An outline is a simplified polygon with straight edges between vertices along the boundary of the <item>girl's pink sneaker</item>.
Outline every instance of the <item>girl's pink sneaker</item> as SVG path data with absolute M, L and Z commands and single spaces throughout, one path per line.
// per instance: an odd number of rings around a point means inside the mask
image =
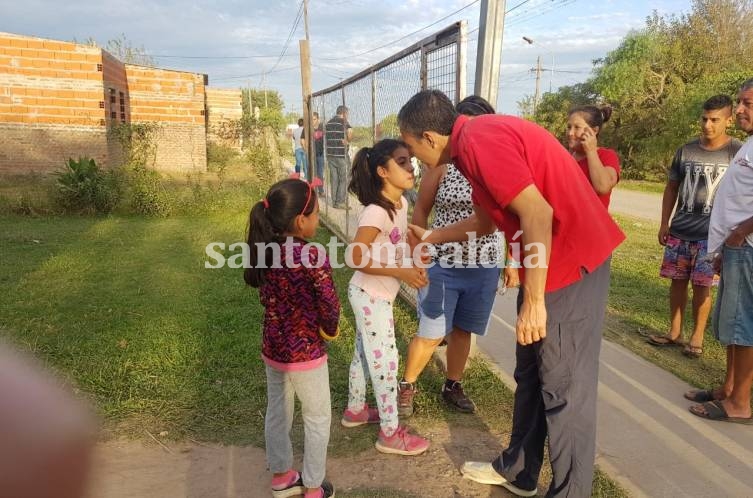
M 386 436 L 381 429 L 375 446 L 377 450 L 384 453 L 412 456 L 420 454 L 426 451 L 430 444 L 428 440 L 416 435 L 410 434 L 405 426 L 400 426 L 392 436 Z
M 354 427 L 366 424 L 374 424 L 380 422 L 380 417 L 377 408 L 370 408 L 365 403 L 362 410 L 358 412 L 354 412 L 349 409 L 346 409 L 341 420 L 341 424 L 346 427 Z

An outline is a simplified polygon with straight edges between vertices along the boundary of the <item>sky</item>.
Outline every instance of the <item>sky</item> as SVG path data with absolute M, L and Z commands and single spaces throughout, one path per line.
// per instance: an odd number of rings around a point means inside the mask
M 301 97 L 298 40 L 305 37 L 303 21 L 292 31 L 301 0 L 149 0 L 68 0 L 64 2 L 35 0 L 0 0 L 0 31 L 67 41 L 94 39 L 103 47 L 109 40 L 123 36 L 135 46 L 144 48 L 160 67 L 208 74 L 210 86 L 228 88 L 265 86 L 280 92 L 288 110 L 301 112 Z M 497 108 L 500 112 L 518 114 L 517 102 L 534 92 L 536 58 L 542 56 L 541 92 L 586 80 L 593 66 L 591 62 L 617 47 L 626 33 L 645 25 L 645 19 L 655 10 L 662 14 L 681 14 L 690 11 L 691 0 L 507 0 L 499 93 Z M 467 20 L 469 29 L 468 58 L 468 93 L 472 93 L 479 19 L 480 0 L 309 0 L 309 26 L 312 61 L 312 84 L 314 92 L 334 84 L 458 20 Z M 524 41 L 523 36 L 533 40 L 533 45 Z

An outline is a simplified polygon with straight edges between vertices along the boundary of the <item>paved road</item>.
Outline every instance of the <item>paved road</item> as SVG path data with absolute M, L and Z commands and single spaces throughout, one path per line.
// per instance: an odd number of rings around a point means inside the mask
M 597 462 L 603 470 L 625 487 L 633 497 L 737 497 L 753 497 L 753 428 L 741 425 L 705 421 L 690 414 L 687 409 L 690 404 L 681 394 L 692 387 L 663 369 L 636 356 L 621 346 L 604 340 L 600 363 L 597 438 Z M 496 368 L 498 375 L 512 389 L 515 385 L 513 378 L 515 338 L 514 329 L 516 291 L 512 290 L 496 299 L 489 335 L 478 340 L 478 346 Z
M 661 194 L 658 194 L 621 189 L 618 188 L 613 191 L 610 204 L 610 212 L 642 218 L 653 221 L 659 222 L 661 218 Z
M 612 477 L 622 484 L 633 497 L 753 497 L 753 428 L 741 425 L 707 422 L 692 415 L 687 410 L 690 403 L 681 396 L 691 386 L 659 367 L 638 357 L 623 347 L 604 340 L 600 361 L 597 437 L 597 463 Z M 513 290 L 496 300 L 489 334 L 478 341 L 478 346 L 496 368 L 499 376 L 509 387 L 513 388 L 515 303 L 517 292 Z M 610 207 L 613 213 L 625 214 L 659 222 L 661 195 L 625 190 L 614 190 Z

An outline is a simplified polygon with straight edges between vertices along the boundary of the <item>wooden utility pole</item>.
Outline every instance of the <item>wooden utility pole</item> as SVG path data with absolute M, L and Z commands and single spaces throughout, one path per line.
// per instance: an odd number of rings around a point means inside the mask
M 474 93 L 486 99 L 496 108 L 501 67 L 501 59 L 505 9 L 505 0 L 481 0 L 476 69 Z
M 535 90 L 533 111 L 535 116 L 539 103 L 540 97 L 540 82 L 542 69 L 541 62 L 541 57 L 540 54 L 537 58 L 537 65 L 535 70 L 536 74 L 536 79 Z
M 314 144 L 314 132 L 312 124 L 311 105 L 311 70 L 307 5 L 309 0 L 303 0 L 303 7 L 305 34 L 306 40 L 299 40 L 302 85 L 303 109 L 303 114 L 306 146 L 307 168 L 307 173 L 306 178 L 309 182 L 313 180 L 313 174 L 316 167 L 316 154 Z

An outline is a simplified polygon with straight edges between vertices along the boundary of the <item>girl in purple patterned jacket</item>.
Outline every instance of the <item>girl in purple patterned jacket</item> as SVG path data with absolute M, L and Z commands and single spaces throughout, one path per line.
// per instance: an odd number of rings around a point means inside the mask
M 320 245 L 308 245 L 306 239 L 314 236 L 319 220 L 319 208 L 315 186 L 297 179 L 287 179 L 273 185 L 264 199 L 253 206 L 250 215 L 248 238 L 252 267 L 245 268 L 244 279 L 248 285 L 259 288 L 260 301 L 265 308 L 262 355 L 266 368 L 268 402 L 265 420 L 265 436 L 268 465 L 273 474 L 272 493 L 275 498 L 283 498 L 304 494 L 306 498 L 328 498 L 334 496 L 333 486 L 324 479 L 331 418 L 331 411 L 326 341 L 337 336 L 340 305 L 335 289 L 327 256 Z M 301 402 L 305 437 L 302 475 L 293 469 L 293 456 L 290 435 L 296 394 Z

